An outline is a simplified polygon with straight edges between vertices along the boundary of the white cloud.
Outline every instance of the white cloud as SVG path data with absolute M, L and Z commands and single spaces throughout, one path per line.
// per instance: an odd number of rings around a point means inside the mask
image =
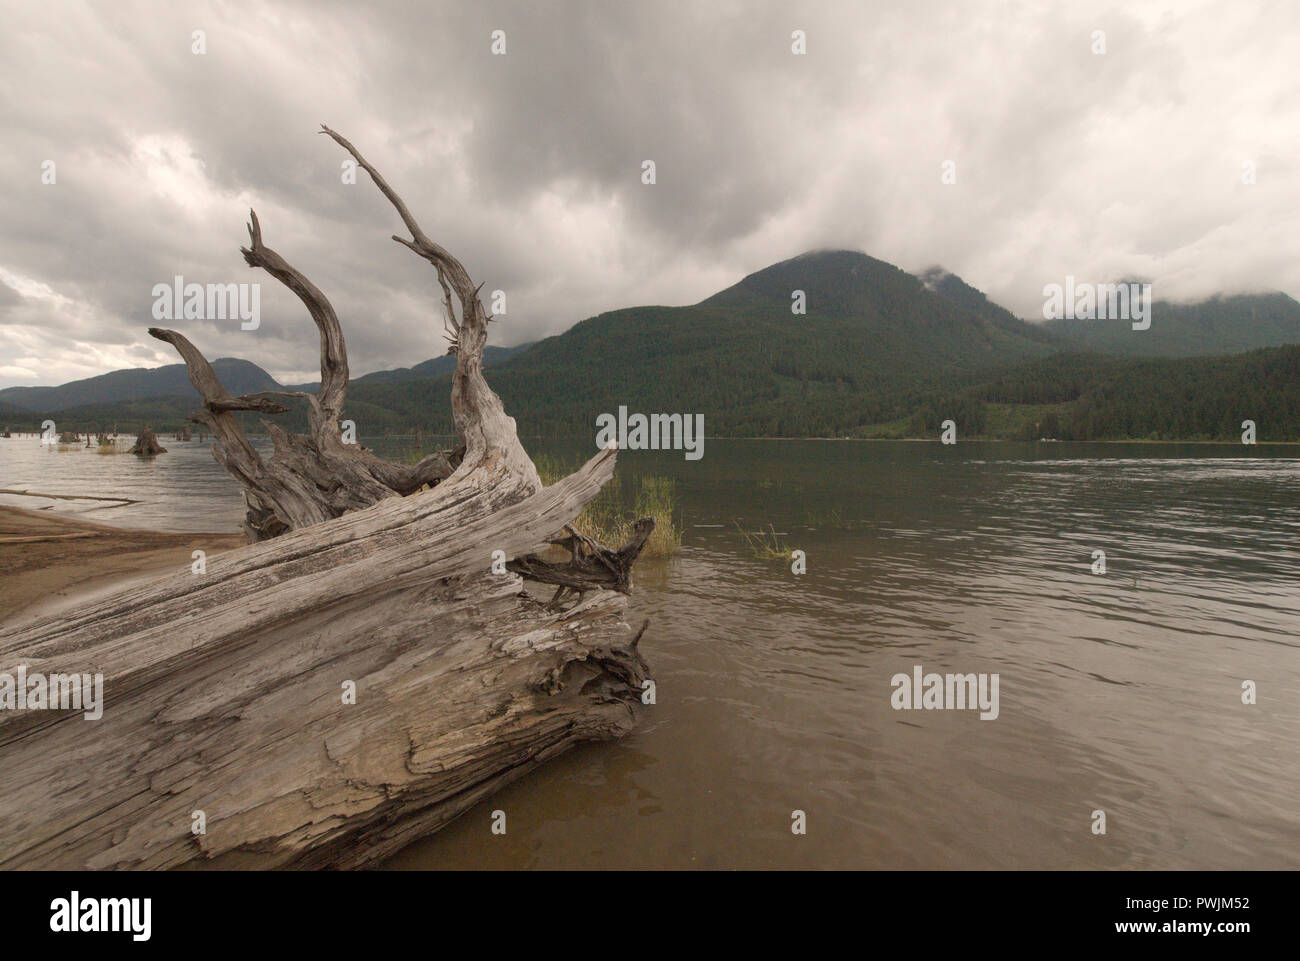
M 1180 300 L 1241 288 L 1300 291 L 1300 259 L 1292 212 L 1300 205 L 1300 75 L 1293 66 L 1300 7 L 1246 3 L 901 4 L 771 2 L 738 4 L 292 3 L 241 9 L 205 2 L 60 7 L 9 3 L 0 43 L 0 179 L 6 186 L 0 281 L 0 386 L 20 380 L 13 366 L 52 384 L 118 367 L 175 363 L 174 353 L 147 337 L 151 286 L 179 274 L 200 282 L 261 281 L 264 324 L 256 333 L 217 323 L 176 322 L 210 357 L 245 356 L 285 379 L 300 379 L 316 357 L 316 332 L 296 298 L 239 258 L 248 206 L 256 206 L 268 242 L 330 295 L 344 324 L 354 372 L 407 365 L 442 352 L 436 283 L 426 265 L 388 239 L 401 223 L 366 178 L 343 185 L 338 147 L 314 131 L 322 120 L 349 137 L 402 194 L 428 233 L 458 254 L 485 290 L 506 289 L 510 312 L 491 332 L 501 345 L 539 338 L 601 311 L 645 303 L 694 303 L 761 267 L 811 248 L 850 246 L 914 271 L 939 262 L 1022 315 L 1039 311 L 1042 284 L 1063 277 L 1149 276 L 1158 295 Z M 499 27 L 510 37 L 507 57 L 490 55 L 488 34 Z M 659 183 L 640 184 L 641 160 L 656 159 Z M 793 27 L 807 31 L 807 56 L 789 52 Z M 194 28 L 207 31 L 207 55 L 189 52 Z M 40 184 L 41 161 L 57 161 L 57 184 Z M 940 163 L 955 160 L 958 184 L 940 184 Z M 1092 30 L 1106 30 L 1107 54 L 1090 53 Z M 1257 184 L 1240 184 L 1241 163 L 1256 163 Z

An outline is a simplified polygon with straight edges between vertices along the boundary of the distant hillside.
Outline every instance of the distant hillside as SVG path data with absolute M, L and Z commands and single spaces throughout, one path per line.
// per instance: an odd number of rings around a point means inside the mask
M 935 267 L 916 276 L 860 253 L 824 250 L 768 267 L 691 307 L 636 307 L 604 313 L 525 349 L 489 349 L 489 380 L 524 435 L 594 436 L 596 417 L 625 405 L 631 412 L 704 414 L 708 436 L 934 437 L 944 419 L 956 420 L 961 437 L 1096 439 L 1234 439 L 1243 419 L 1256 420 L 1261 440 L 1300 440 L 1300 347 L 1286 346 L 1229 355 L 1140 359 L 1081 348 L 1055 325 L 1027 324 L 954 275 Z M 358 378 L 350 386 L 343 416 L 355 420 L 362 435 L 452 432 L 449 397 L 451 356 Z M 1127 344 L 1153 334 L 1152 344 L 1182 342 L 1182 350 L 1241 344 L 1224 333 L 1249 329 L 1283 337 L 1297 304 L 1283 295 L 1260 298 L 1216 298 L 1194 308 L 1157 308 L 1151 330 L 1115 332 Z M 198 402 L 190 397 L 158 397 L 64 409 L 57 418 L 61 429 L 95 429 L 116 423 L 125 430 L 146 422 L 163 431 L 180 425 Z M 306 407 L 300 400 L 276 422 L 301 431 Z M 806 314 L 791 313 L 794 291 L 804 292 Z M 5 416 L 15 429 L 32 429 L 22 417 Z
M 1300 441 L 1300 345 L 1215 357 L 1138 359 L 1093 354 L 1060 354 L 1011 368 L 962 387 L 959 383 L 920 399 L 910 416 L 868 428 L 864 436 L 885 437 L 937 436 L 942 420 L 954 419 L 960 436 L 1026 440 L 1240 440 L 1242 420 L 1255 421 L 1258 441 Z
M 1093 320 L 1063 319 L 1046 322 L 1043 327 L 1087 349 L 1131 356 L 1170 357 L 1206 356 L 1239 353 L 1265 347 L 1300 344 L 1300 303 L 1281 292 L 1275 293 L 1215 297 L 1197 304 L 1182 305 L 1159 301 L 1153 304 L 1150 329 L 1133 331 L 1130 321 L 1119 319 Z
M 921 273 L 918 277 L 928 289 L 962 307 L 980 316 L 989 317 L 1005 327 L 1016 329 L 1043 343 L 1058 347 L 1066 343 L 1062 337 L 1042 324 L 1023 325 L 1022 321 L 1005 308 L 989 300 L 986 294 L 966 283 L 963 279 L 941 267 L 934 266 Z
M 524 433 L 586 433 L 598 414 L 627 403 L 633 410 L 704 413 L 714 434 L 808 436 L 852 433 L 856 428 L 898 415 L 918 391 L 961 372 L 977 372 L 1049 354 L 1058 339 L 1000 310 L 974 311 L 927 288 L 918 277 L 860 253 L 833 251 L 807 254 L 762 270 L 692 307 L 632 307 L 585 320 L 561 335 L 541 341 L 493 373 L 490 380 Z M 395 421 L 442 431 L 450 429 L 446 379 L 413 383 L 360 385 L 348 396 L 394 412 Z M 807 314 L 792 314 L 792 292 L 804 291 Z
M 432 378 L 451 374 L 455 368 L 456 359 L 454 355 L 444 355 L 423 362 L 412 367 L 372 372 L 357 379 L 354 383 L 393 383 Z M 507 348 L 488 346 L 484 349 L 483 364 L 484 368 L 494 367 L 507 361 L 533 345 L 529 343 Z
M 191 411 L 200 398 L 189 380 L 183 363 L 154 368 L 125 369 L 53 387 L 13 387 L 0 390 L 0 413 L 21 413 L 50 414 L 73 410 L 88 416 L 111 416 L 116 413 L 129 418 L 151 404 L 169 413 L 179 405 L 164 402 L 166 398 L 180 399 L 180 405 Z M 226 390 L 235 395 L 282 389 L 316 392 L 319 382 L 282 386 L 269 374 L 255 363 L 235 358 L 220 358 L 212 362 L 212 366 Z M 410 368 L 374 372 L 353 379 L 352 383 L 396 383 L 447 375 L 456 367 L 453 355 L 429 359 Z M 506 361 L 531 345 L 527 344 L 509 348 L 486 347 L 483 366 L 491 367 Z
M 412 367 L 377 371 L 351 379 L 350 384 L 375 383 L 398 383 L 449 375 L 455 368 L 455 356 L 444 355 L 417 364 Z M 507 348 L 488 346 L 484 349 L 483 367 L 488 368 L 505 362 L 533 345 L 529 343 Z M 306 384 L 291 385 L 287 388 L 315 393 L 319 386 L 319 381 Z
M 0 409 L 0 428 L 7 426 L 18 431 L 38 431 L 44 419 L 54 419 L 59 431 L 94 432 L 117 429 L 122 433 L 136 433 L 141 426 L 149 425 L 160 434 L 185 426 L 189 416 L 199 409 L 199 401 L 196 393 L 192 399 L 174 395 L 111 403 L 81 405 L 54 411 L 7 413 Z M 251 415 L 240 414 L 241 419 L 248 418 L 247 423 L 256 424 Z
M 190 404 L 198 403 L 199 396 L 190 383 L 185 366 L 179 363 L 150 369 L 132 369 L 120 370 L 54 387 L 12 387 L 0 391 L 0 404 L 35 413 L 51 413 L 71 408 L 92 405 L 108 405 L 166 396 L 185 397 Z M 232 358 L 221 358 L 213 361 L 212 366 L 220 380 L 233 395 L 280 388 L 279 384 L 263 369 L 249 361 Z

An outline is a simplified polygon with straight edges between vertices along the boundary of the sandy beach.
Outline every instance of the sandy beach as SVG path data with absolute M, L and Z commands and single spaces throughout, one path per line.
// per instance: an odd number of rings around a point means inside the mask
M 193 549 L 202 548 L 210 555 L 246 544 L 242 533 L 182 533 L 127 529 L 44 511 L 0 505 L 0 624 L 7 628 L 80 600 L 91 599 L 127 581 L 188 567 Z

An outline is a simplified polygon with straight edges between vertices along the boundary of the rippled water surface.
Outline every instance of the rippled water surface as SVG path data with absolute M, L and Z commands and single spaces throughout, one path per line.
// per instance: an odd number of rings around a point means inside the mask
M 616 482 L 631 491 L 643 473 L 675 476 L 684 534 L 679 556 L 639 562 L 630 619 L 652 621 L 640 648 L 652 665 L 659 699 L 635 734 L 618 743 L 585 746 L 518 782 L 396 858 L 392 866 L 679 867 L 1300 867 L 1300 464 L 1295 447 L 1186 445 L 957 444 L 710 440 L 698 463 L 670 453 L 623 452 Z M 171 452 L 152 461 L 73 449 L 43 450 L 34 439 L 0 441 L 0 487 L 133 497 L 143 504 L 91 510 L 86 516 L 117 523 L 185 530 L 237 530 L 240 493 L 199 444 L 164 441 Z M 889 679 L 918 665 L 928 672 L 999 673 L 1000 716 L 984 722 L 972 711 L 895 711 Z M 772 528 L 786 545 L 807 551 L 807 575 L 749 553 L 736 527 Z M 508 813 L 507 835 L 489 833 L 494 809 Z M 807 812 L 807 836 L 789 831 L 794 809 Z M 1258 704 L 1242 705 L 1242 681 L 1258 684 Z M 1095 810 L 1106 811 L 1106 835 L 1090 831 Z M 1106 552 L 1106 575 L 1091 573 L 1095 550 Z M 0 495 L 0 502 L 39 506 L 30 499 Z M 86 511 L 91 502 L 69 502 L 57 509 Z

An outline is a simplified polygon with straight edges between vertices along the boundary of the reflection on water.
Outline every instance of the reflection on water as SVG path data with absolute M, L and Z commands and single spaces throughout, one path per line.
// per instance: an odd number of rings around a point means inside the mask
M 676 477 L 685 531 L 679 556 L 639 562 L 631 619 L 652 619 L 641 647 L 654 668 L 659 700 L 637 732 L 620 743 L 586 746 L 540 769 L 395 858 L 393 866 L 680 867 L 1300 867 L 1300 656 L 1300 461 L 1295 448 L 1262 446 L 936 444 L 710 440 L 702 462 L 665 452 L 623 452 L 617 482 L 630 492 L 647 472 Z M 89 514 L 123 523 L 191 530 L 238 527 L 239 492 L 198 445 L 163 441 L 174 452 L 142 465 L 135 457 L 37 451 L 26 441 L 0 441 L 1 486 L 146 498 L 150 503 Z M 927 671 L 1000 674 L 1000 717 L 982 722 L 974 711 L 893 711 L 889 678 L 917 664 Z M 807 551 L 808 574 L 750 556 L 733 522 L 751 531 L 771 525 L 785 543 Z M 491 810 L 507 811 L 508 835 L 490 834 Z M 808 835 L 790 834 L 794 809 L 807 812 Z M 1240 703 L 1245 679 L 1258 682 L 1258 704 Z M 533 442 L 575 461 L 586 449 Z M 1107 835 L 1091 834 L 1092 811 L 1106 811 Z M 1094 550 L 1106 551 L 1107 574 L 1091 574 Z

